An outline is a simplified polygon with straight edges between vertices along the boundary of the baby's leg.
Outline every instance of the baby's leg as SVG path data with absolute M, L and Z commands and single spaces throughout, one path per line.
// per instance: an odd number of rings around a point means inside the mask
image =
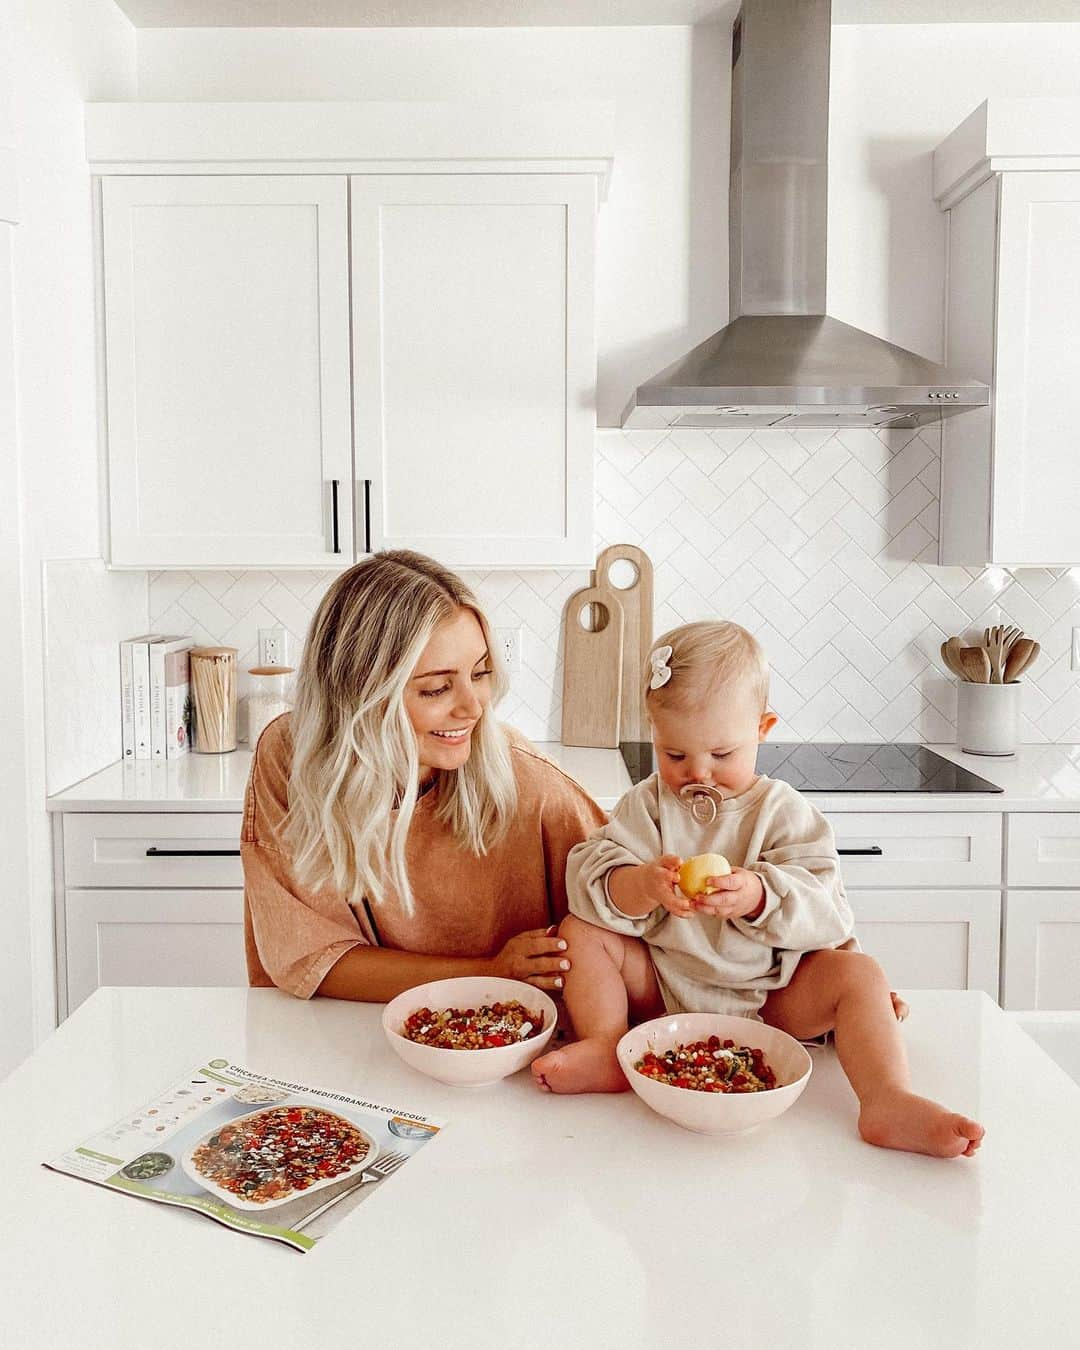
M 567 942 L 571 969 L 566 977 L 564 997 L 578 1040 L 538 1058 L 531 1066 L 534 1078 L 541 1089 L 564 1093 L 627 1090 L 628 1085 L 616 1059 L 615 1047 L 630 1023 L 663 1014 L 664 1007 L 646 944 L 642 940 L 621 935 L 569 916 L 560 925 L 559 933 Z
M 911 1092 L 907 1060 L 885 976 L 873 958 L 861 953 L 825 950 L 804 955 L 789 986 L 771 993 L 761 1011 L 763 1020 L 803 1040 L 833 1029 L 840 1062 L 860 1102 L 859 1133 L 868 1142 L 882 1146 L 946 1157 L 973 1155 L 985 1134 L 981 1125 Z

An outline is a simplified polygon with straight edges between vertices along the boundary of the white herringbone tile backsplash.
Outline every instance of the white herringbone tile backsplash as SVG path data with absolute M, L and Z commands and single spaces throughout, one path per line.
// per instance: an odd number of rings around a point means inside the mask
M 1019 624 L 1042 644 L 1041 656 L 1025 677 L 1022 741 L 1080 741 L 1080 674 L 1070 669 L 1071 629 L 1080 623 L 1080 569 L 971 569 L 936 566 L 940 437 L 937 427 L 921 431 L 598 431 L 597 436 L 596 547 L 632 542 L 646 549 L 655 567 L 656 632 L 705 616 L 735 618 L 762 639 L 773 667 L 771 701 L 780 718 L 776 739 L 953 741 L 955 734 L 956 681 L 941 666 L 938 650 L 945 637 L 1004 621 Z M 298 659 L 308 622 L 333 575 L 307 572 L 169 572 L 150 575 L 151 627 L 239 648 L 241 671 L 257 663 L 257 629 L 282 624 Z M 590 582 L 586 571 L 465 572 L 495 626 L 524 627 L 522 665 L 500 714 L 536 741 L 560 738 L 562 612 L 571 593 Z

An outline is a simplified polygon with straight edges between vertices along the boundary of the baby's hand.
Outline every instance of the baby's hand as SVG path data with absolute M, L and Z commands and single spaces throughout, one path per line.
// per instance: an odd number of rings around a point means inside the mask
M 765 904 L 765 889 L 763 881 L 757 873 L 737 866 L 727 876 L 709 877 L 709 893 L 700 895 L 692 904 L 693 911 L 725 919 L 744 917 L 756 917 Z
M 637 865 L 620 867 L 611 873 L 608 885 L 611 898 L 617 908 L 625 914 L 641 917 L 660 907 L 679 917 L 686 917 L 693 912 L 691 902 L 678 890 L 677 881 L 682 859 L 673 855 L 664 855 L 655 860 Z

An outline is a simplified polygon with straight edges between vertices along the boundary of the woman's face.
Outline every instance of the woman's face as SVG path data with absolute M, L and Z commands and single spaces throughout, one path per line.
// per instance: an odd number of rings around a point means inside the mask
M 483 631 L 473 611 L 464 608 L 438 626 L 423 651 L 405 690 L 405 708 L 416 734 L 422 780 L 434 770 L 456 770 L 463 766 L 470 755 L 472 732 L 491 699 L 492 666 Z

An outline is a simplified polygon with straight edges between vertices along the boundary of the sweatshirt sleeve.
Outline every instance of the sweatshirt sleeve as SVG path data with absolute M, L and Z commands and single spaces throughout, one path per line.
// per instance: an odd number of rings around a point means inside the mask
M 741 918 L 732 921 L 745 935 L 779 949 L 806 951 L 839 946 L 852 936 L 855 922 L 844 890 L 832 829 L 825 817 L 800 793 L 784 785 L 768 822 L 757 860 L 745 865 L 760 876 L 765 886 L 765 903 L 762 912 L 752 920 Z
M 642 936 L 656 926 L 668 914 L 662 907 L 638 918 L 627 916 L 616 909 L 608 898 L 606 882 L 608 874 L 616 868 L 650 861 L 663 854 L 655 777 L 635 786 L 620 799 L 609 822 L 570 851 L 567 868 L 567 887 L 570 911 L 582 920 L 631 936 Z
M 369 944 L 344 897 L 326 891 L 312 892 L 298 883 L 293 873 L 291 856 L 283 844 L 282 829 L 287 809 L 291 745 L 279 724 L 272 724 L 259 740 L 246 792 L 241 847 L 244 876 L 245 938 L 249 980 L 254 985 L 272 984 L 300 998 L 311 998 L 335 962 L 353 947 Z
M 541 820 L 541 828 L 549 912 L 552 924 L 561 920 L 568 913 L 567 878 L 568 858 L 573 849 L 587 839 L 594 830 L 604 825 L 607 819 L 606 814 L 580 787 L 556 769 L 552 769 L 552 785 L 545 794 Z

